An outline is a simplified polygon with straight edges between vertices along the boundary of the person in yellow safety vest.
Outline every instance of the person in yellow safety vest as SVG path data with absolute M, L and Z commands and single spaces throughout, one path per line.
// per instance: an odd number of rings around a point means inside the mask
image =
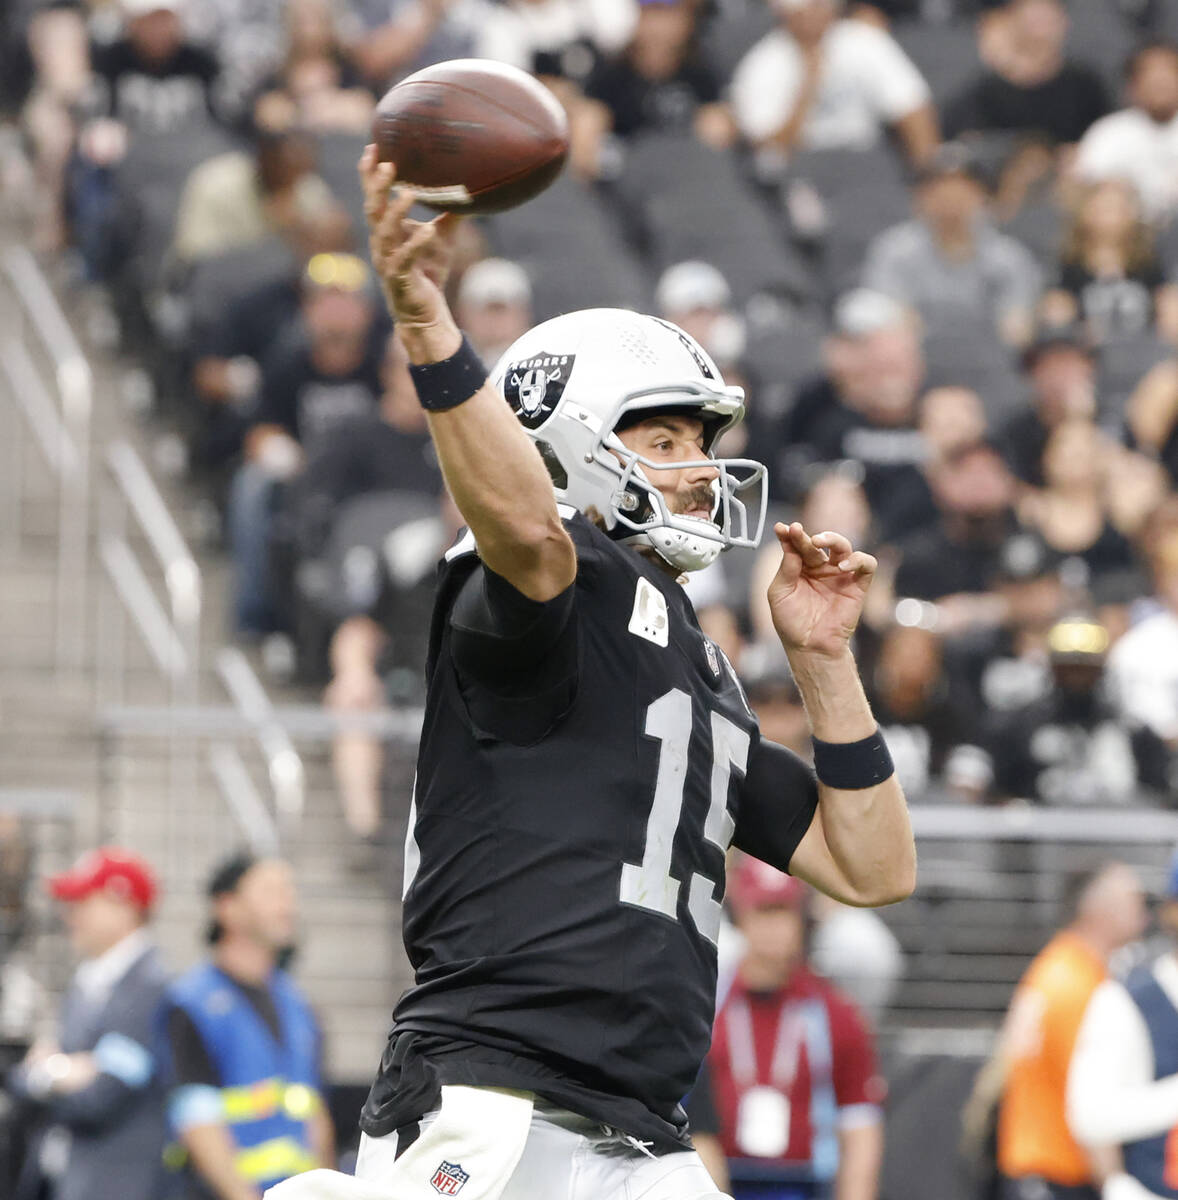
M 321 1093 L 321 1034 L 312 1010 L 289 975 L 279 967 L 295 936 L 296 896 L 291 870 L 285 862 L 237 855 L 218 866 L 209 882 L 211 958 L 179 978 L 169 989 L 163 1019 L 172 1077 L 168 1113 L 184 1167 L 184 1200 L 258 1200 L 267 1187 L 304 1171 L 334 1164 L 332 1127 Z

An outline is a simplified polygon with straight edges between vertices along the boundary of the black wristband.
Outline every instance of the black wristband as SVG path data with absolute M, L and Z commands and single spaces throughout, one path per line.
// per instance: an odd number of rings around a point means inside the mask
M 813 737 L 814 765 L 818 781 L 830 787 L 841 790 L 859 790 L 876 786 L 893 775 L 894 765 L 884 738 L 878 729 L 871 735 L 853 743 L 828 743 Z
M 460 348 L 449 358 L 438 362 L 409 365 L 409 370 L 421 406 L 428 411 L 437 412 L 453 409 L 473 397 L 487 379 L 487 369 L 464 335 Z

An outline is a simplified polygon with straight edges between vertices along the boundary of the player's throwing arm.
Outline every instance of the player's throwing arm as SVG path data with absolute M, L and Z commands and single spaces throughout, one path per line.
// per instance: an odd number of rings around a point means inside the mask
M 574 548 L 560 521 L 551 480 L 538 452 L 500 395 L 486 381 L 486 370 L 459 330 L 441 292 L 450 266 L 458 217 L 445 215 L 424 224 L 407 217 L 415 199 L 412 193 L 395 191 L 395 165 L 376 161 L 375 147 L 369 145 L 361 162 L 372 258 L 405 349 L 420 400 L 428 412 L 430 430 L 449 491 L 475 537 L 482 562 L 532 600 L 547 601 L 569 587 L 577 571 Z

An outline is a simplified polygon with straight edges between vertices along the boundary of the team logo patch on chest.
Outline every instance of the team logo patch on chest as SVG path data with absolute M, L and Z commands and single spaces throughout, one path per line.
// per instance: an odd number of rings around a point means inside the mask
M 527 428 L 534 429 L 543 424 L 554 410 L 563 393 L 575 361 L 575 355 L 551 355 L 542 353 L 509 365 L 504 376 L 504 395 L 515 411 L 518 418 Z
M 440 1194 L 446 1196 L 453 1196 L 458 1194 L 470 1177 L 458 1164 L 443 1161 L 436 1170 L 431 1180 L 432 1187 Z
M 669 619 L 666 598 L 646 577 L 638 577 L 634 606 L 628 629 L 633 634 L 663 648 L 668 647 L 669 629 Z

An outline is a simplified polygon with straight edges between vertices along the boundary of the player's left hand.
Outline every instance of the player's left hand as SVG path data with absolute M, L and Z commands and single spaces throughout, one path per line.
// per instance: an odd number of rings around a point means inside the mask
M 777 523 L 773 529 L 783 550 L 781 564 L 769 587 L 768 598 L 774 626 L 787 651 L 796 650 L 831 657 L 844 652 L 860 618 L 867 590 L 877 568 L 877 559 L 862 551 L 855 551 L 846 536 L 828 531 L 810 537 L 799 522 L 788 525 Z

